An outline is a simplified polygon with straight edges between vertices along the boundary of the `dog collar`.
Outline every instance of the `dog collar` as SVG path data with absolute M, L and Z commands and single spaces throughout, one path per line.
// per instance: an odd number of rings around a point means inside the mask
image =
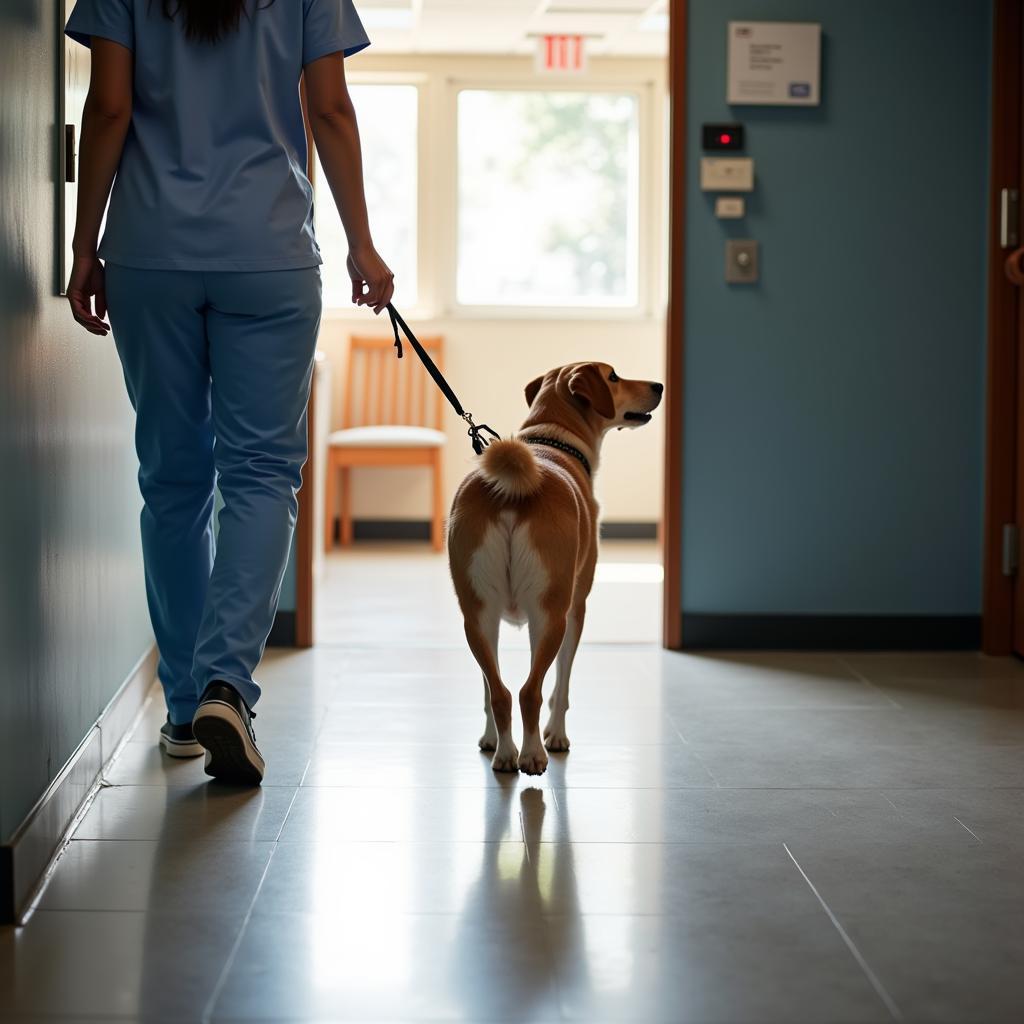
M 591 465 L 586 455 L 579 449 L 565 442 L 554 438 L 533 436 L 520 439 L 526 443 L 547 446 L 565 452 L 580 462 L 588 476 L 592 476 Z

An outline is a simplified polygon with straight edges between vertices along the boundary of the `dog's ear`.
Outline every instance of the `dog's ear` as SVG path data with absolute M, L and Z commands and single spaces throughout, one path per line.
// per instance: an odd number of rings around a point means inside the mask
M 532 406 L 533 402 L 537 395 L 543 383 L 544 377 L 540 376 L 529 383 L 525 389 L 525 396 L 528 406 Z
M 601 416 L 608 419 L 613 419 L 615 415 L 614 400 L 611 391 L 598 366 L 592 362 L 582 365 L 571 374 L 568 384 L 570 394 L 585 401 Z

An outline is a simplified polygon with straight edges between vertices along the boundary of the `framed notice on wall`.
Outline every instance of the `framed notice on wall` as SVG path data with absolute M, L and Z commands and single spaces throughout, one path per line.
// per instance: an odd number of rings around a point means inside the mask
M 817 106 L 820 102 L 821 25 L 812 23 L 732 21 L 728 23 L 728 77 L 727 100 L 728 104 Z

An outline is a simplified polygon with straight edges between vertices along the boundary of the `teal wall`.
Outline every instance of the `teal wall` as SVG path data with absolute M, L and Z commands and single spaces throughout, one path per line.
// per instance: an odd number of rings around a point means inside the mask
M 968 615 L 980 613 L 985 319 L 985 250 L 991 13 L 989 0 L 689 0 L 687 103 L 689 139 L 686 245 L 683 610 L 727 614 L 865 614 Z M 823 103 L 818 109 L 726 106 L 726 23 L 731 19 L 820 21 L 823 31 Z M 745 222 L 720 222 L 699 186 L 700 122 L 735 119 L 744 122 L 757 179 Z M 761 242 L 762 280 L 756 287 L 723 284 L 723 240 L 732 234 Z
M 4 491 L 0 513 L 0 843 L 11 834 L 71 754 L 152 641 L 145 604 L 138 525 L 141 502 L 136 488 L 131 415 L 112 341 L 93 337 L 73 325 L 65 301 L 54 296 L 54 115 L 57 67 L 57 2 L 6 0 L 0 7 L 0 476 Z

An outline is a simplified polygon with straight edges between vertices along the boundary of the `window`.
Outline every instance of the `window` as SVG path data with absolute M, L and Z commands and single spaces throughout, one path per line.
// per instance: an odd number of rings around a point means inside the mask
M 459 304 L 501 306 L 584 306 L 635 307 L 638 303 L 639 101 L 633 93 L 464 89 L 458 93 L 458 206 L 456 295 Z
M 608 69 L 592 81 L 541 82 L 525 73 L 521 62 L 447 57 L 427 60 L 425 67 L 381 61 L 354 75 L 349 86 L 359 117 L 370 222 L 377 248 L 396 274 L 396 302 L 405 315 L 420 319 L 436 317 L 651 317 L 664 301 L 661 203 L 662 81 L 658 67 Z M 356 318 L 345 262 L 347 243 L 319 160 L 315 163 L 316 226 L 324 259 L 324 302 L 327 319 Z
M 418 89 L 415 85 L 351 84 L 349 90 L 358 115 L 362 149 L 367 204 L 375 245 L 394 273 L 404 306 L 414 306 L 418 300 L 417 231 L 417 177 L 416 156 Z M 348 250 L 347 241 L 329 187 L 318 158 L 315 173 L 316 230 L 323 257 L 323 282 L 324 304 L 326 308 L 345 308 L 351 305 L 351 288 L 345 264 Z

